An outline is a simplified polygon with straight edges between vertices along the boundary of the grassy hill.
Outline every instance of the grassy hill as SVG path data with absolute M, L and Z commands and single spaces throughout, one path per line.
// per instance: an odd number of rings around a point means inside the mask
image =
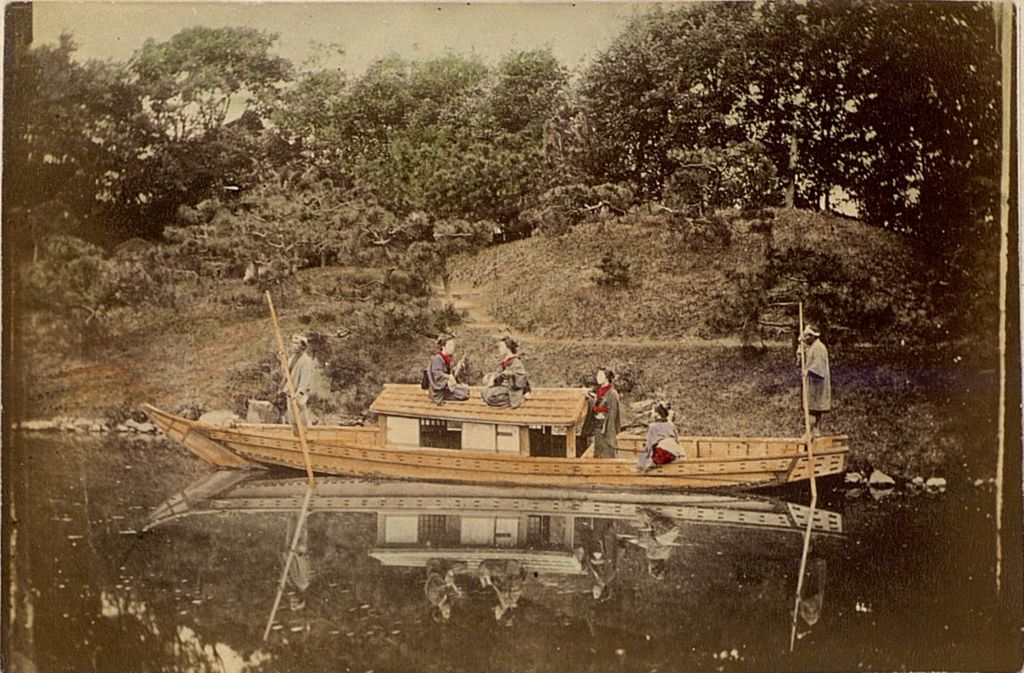
M 489 297 L 488 312 L 512 327 L 551 336 L 648 336 L 652 337 L 713 336 L 715 312 L 734 290 L 733 273 L 754 271 L 765 262 L 766 238 L 747 221 L 734 220 L 729 227 L 731 241 L 723 246 L 690 231 L 673 228 L 668 217 L 632 215 L 608 221 L 581 224 L 561 237 L 536 237 L 490 248 L 473 257 L 464 257 L 454 261 L 454 282 L 476 287 Z M 793 247 L 838 255 L 846 276 L 856 285 L 860 301 L 894 306 L 896 319 L 891 331 L 930 318 L 930 300 L 922 271 L 926 263 L 902 237 L 852 220 L 801 211 L 778 211 L 773 223 L 772 244 L 779 252 Z M 630 283 L 617 289 L 598 284 L 600 263 L 605 254 L 629 266 Z M 872 342 L 884 335 L 871 333 Z

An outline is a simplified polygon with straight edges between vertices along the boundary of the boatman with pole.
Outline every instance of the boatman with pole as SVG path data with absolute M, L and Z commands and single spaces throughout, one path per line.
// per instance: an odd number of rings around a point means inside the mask
M 807 403 L 810 419 L 810 430 L 814 438 L 820 436 L 823 416 L 831 410 L 831 383 L 828 350 L 820 338 L 820 333 L 815 325 L 808 323 L 802 332 L 800 348 L 802 352 L 806 379 Z

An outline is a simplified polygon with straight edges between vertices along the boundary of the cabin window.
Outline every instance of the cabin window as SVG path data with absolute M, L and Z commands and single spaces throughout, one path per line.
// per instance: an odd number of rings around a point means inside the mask
M 459 535 L 458 517 L 443 515 L 425 515 L 418 516 L 418 543 L 441 547 L 452 546 L 458 543 Z
M 551 516 L 533 515 L 528 515 L 527 520 L 527 543 L 531 545 L 543 545 L 547 544 L 550 538 L 551 520 Z
M 566 450 L 566 442 L 565 431 L 563 428 L 560 434 L 556 434 L 553 430 L 552 426 L 538 426 L 531 425 L 529 429 L 530 455 L 544 457 L 564 457 Z
M 457 422 L 435 419 L 420 419 L 420 446 L 432 448 L 457 449 L 461 448 L 461 442 L 462 430 L 461 423 Z

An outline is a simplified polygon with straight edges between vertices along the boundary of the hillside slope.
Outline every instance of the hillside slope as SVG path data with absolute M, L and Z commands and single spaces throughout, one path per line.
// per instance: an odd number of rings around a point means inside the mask
M 731 275 L 755 271 L 765 263 L 766 238 L 746 221 L 734 220 L 730 225 L 731 242 L 724 246 L 673 228 L 667 216 L 631 215 L 608 221 L 581 224 L 561 237 L 538 236 L 486 249 L 476 255 L 453 259 L 455 283 L 475 288 L 488 299 L 487 310 L 492 316 L 516 329 L 547 336 L 574 337 L 711 337 L 714 313 L 736 287 Z M 779 252 L 794 247 L 838 255 L 847 275 L 858 280 L 855 284 L 864 301 L 895 306 L 896 325 L 921 318 L 931 302 L 921 272 L 926 262 L 899 236 L 855 221 L 808 212 L 779 210 L 773 224 L 772 244 Z M 599 284 L 601 259 L 607 254 L 629 266 L 630 282 L 624 287 L 614 288 Z

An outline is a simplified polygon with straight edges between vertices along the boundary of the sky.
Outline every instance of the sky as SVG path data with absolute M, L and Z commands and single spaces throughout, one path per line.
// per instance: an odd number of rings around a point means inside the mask
M 320 67 L 338 67 L 356 75 L 377 58 L 393 55 L 412 60 L 424 60 L 450 53 L 477 56 L 493 64 L 509 51 L 548 48 L 563 65 L 574 67 L 589 61 L 614 40 L 634 14 L 644 11 L 646 4 L 590 1 L 554 4 L 486 3 L 441 3 L 409 2 L 393 4 L 341 2 L 194 3 L 184 2 L 35 2 L 34 6 L 33 45 L 55 44 L 61 32 L 71 32 L 79 46 L 78 60 L 97 58 L 125 61 L 149 38 L 163 42 L 185 27 L 202 25 L 207 27 L 246 26 L 279 34 L 277 53 L 301 67 L 315 53 L 321 53 Z M 344 53 L 314 48 L 314 44 L 339 46 Z

